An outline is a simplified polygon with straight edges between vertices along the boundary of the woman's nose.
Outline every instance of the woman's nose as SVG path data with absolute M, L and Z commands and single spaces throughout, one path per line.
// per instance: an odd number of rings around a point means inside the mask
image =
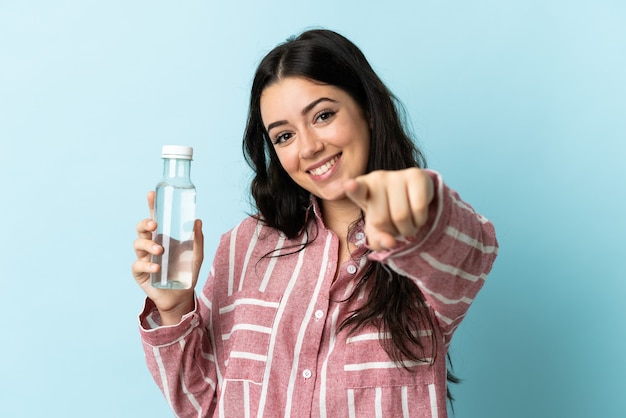
M 307 159 L 314 157 L 318 153 L 323 150 L 324 146 L 323 142 L 313 133 L 308 133 L 302 134 L 301 132 L 300 137 L 300 158 Z

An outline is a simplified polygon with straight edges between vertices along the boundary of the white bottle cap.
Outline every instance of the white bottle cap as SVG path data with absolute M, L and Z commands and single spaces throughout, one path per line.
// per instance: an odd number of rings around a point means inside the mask
M 170 158 L 185 159 L 192 160 L 193 154 L 193 148 L 189 146 L 169 145 L 164 145 L 162 148 L 162 158 Z

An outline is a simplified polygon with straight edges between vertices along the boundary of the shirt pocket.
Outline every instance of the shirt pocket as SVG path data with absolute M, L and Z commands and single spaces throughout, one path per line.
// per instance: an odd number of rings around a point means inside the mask
M 220 303 L 219 310 L 219 331 L 216 335 L 217 345 L 222 347 L 224 363 L 224 379 L 231 380 L 247 380 L 258 384 L 262 382 L 269 354 L 269 348 L 276 316 L 281 300 L 282 294 L 270 293 L 263 293 L 256 291 L 243 291 L 235 294 Z
M 425 346 L 424 352 L 426 357 L 424 362 L 407 360 L 402 363 L 396 362 L 391 359 L 383 347 L 381 339 L 389 338 L 388 336 L 380 335 L 377 329 L 368 327 L 350 335 L 345 339 L 346 343 L 344 361 L 344 375 L 347 389 L 415 386 L 426 386 L 434 383 L 435 379 L 434 366 L 432 365 L 430 336 L 429 331 L 421 331 L 422 339 Z

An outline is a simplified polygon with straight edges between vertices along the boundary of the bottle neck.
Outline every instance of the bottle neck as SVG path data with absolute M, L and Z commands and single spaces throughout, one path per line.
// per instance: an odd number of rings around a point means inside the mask
M 186 159 L 164 158 L 163 173 L 164 179 L 190 179 L 191 160 Z

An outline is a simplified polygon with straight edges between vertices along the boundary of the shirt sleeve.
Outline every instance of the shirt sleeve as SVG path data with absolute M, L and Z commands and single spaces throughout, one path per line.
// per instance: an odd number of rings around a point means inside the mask
M 214 407 L 214 402 L 217 379 L 213 347 L 202 317 L 208 314 L 202 309 L 203 301 L 196 299 L 195 309 L 183 317 L 178 324 L 170 326 L 161 326 L 158 312 L 154 304 L 150 299 L 146 299 L 144 309 L 139 318 L 139 328 L 148 369 L 177 417 L 190 417 L 209 416 Z
M 462 201 L 458 194 L 444 183 L 439 173 L 431 170 L 425 170 L 434 182 L 435 195 L 430 205 L 428 221 L 414 238 L 401 240 L 400 246 L 388 251 L 377 251 L 370 254 L 370 259 L 384 263 L 398 273 L 412 279 L 423 293 L 428 303 L 434 311 L 447 344 L 466 313 L 489 273 L 497 255 L 498 247 L 493 224 L 478 213 L 468 204 Z

